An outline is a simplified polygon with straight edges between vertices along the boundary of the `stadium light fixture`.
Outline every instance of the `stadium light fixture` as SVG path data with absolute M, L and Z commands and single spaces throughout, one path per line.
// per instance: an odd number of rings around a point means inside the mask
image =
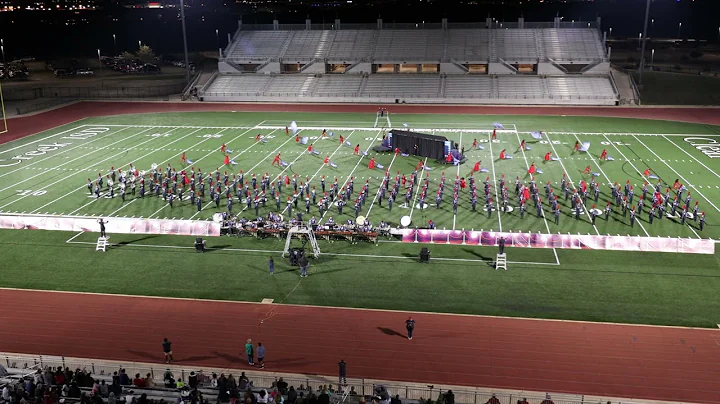
M 111 35 L 113 36 L 113 42 L 114 50 L 114 54 L 117 55 L 117 51 L 116 38 L 116 34 Z
M 639 70 L 638 85 L 642 85 L 643 73 L 645 61 L 645 51 L 646 41 L 642 41 L 642 33 L 641 35 L 641 53 L 640 57 Z M 644 31 L 646 39 L 647 37 L 648 25 L 650 12 L 651 0 L 647 0 L 646 5 L 646 10 L 644 24 Z
M 180 11 L 181 17 L 182 33 L 184 50 L 184 54 L 186 75 L 186 80 L 189 84 L 190 80 L 189 62 L 187 41 L 186 26 L 185 19 L 184 4 L 184 0 L 180 0 Z

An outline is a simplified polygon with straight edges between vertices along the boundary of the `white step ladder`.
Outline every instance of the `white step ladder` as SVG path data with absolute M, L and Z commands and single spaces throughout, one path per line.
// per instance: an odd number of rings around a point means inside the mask
M 96 247 L 96 251 L 101 251 L 105 252 L 108 245 L 108 238 L 106 237 L 99 237 L 97 241 Z
M 387 127 L 388 128 L 392 127 L 388 112 L 385 112 L 385 113 L 384 117 L 387 123 L 387 125 L 386 127 L 382 121 L 381 123 L 381 118 L 379 114 L 376 114 L 376 120 L 373 127 L 376 128 L 377 128 L 379 123 L 381 124 L 383 128 Z
M 497 254 L 496 258 L 495 267 L 496 270 L 501 269 L 507 270 L 507 258 L 505 253 L 501 254 Z

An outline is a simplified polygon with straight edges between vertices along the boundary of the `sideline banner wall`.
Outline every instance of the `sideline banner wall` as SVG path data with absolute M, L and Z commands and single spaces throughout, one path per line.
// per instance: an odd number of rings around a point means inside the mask
M 191 236 L 220 236 L 220 223 L 210 221 L 172 220 L 110 217 L 106 219 L 106 231 L 110 234 L 161 234 Z M 33 215 L 22 215 L 0 214 L 0 229 L 56 230 L 78 232 L 99 232 L 98 218 Z
M 497 245 L 497 238 L 506 237 L 506 246 L 529 248 L 549 248 L 636 251 L 709 254 L 714 254 L 715 241 L 707 239 L 673 238 L 629 236 L 612 236 L 557 234 L 493 232 L 483 231 L 449 230 L 401 229 L 403 242 L 412 242 L 438 244 L 456 244 L 490 246 Z

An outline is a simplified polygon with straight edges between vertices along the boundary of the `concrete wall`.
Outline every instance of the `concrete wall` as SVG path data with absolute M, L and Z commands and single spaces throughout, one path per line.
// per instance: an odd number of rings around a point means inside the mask
M 610 70 L 610 63 L 608 62 L 603 62 L 582 73 L 584 74 L 591 75 L 599 75 L 597 74 L 605 75 L 609 74 Z
M 488 74 L 496 74 L 501 75 L 516 74 L 516 72 L 511 69 L 507 66 L 501 63 L 489 63 L 488 66 Z
M 257 73 L 280 73 L 281 71 L 281 66 L 280 62 L 270 62 L 259 70 L 258 69 Z
M 372 69 L 372 64 L 370 63 L 366 63 L 362 62 L 355 65 L 346 71 L 346 74 L 355 74 L 366 73 L 370 73 Z
M 566 73 L 551 63 L 539 63 L 538 66 L 538 70 L 537 74 L 540 75 L 566 75 Z
M 462 69 L 462 68 L 453 63 L 440 63 L 440 73 L 455 74 L 467 74 L 467 71 Z

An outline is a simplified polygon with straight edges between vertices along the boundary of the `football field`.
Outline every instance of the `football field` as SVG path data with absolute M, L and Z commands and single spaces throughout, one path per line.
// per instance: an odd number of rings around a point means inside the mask
M 355 220 L 354 202 L 363 183 L 369 185 L 369 197 L 357 213 L 376 225 L 382 220 L 396 226 L 402 216 L 411 216 L 414 226 L 424 227 L 430 219 L 438 228 L 553 233 L 719 238 L 720 228 L 712 225 L 720 211 L 717 205 L 720 195 L 720 163 L 712 157 L 720 136 L 714 128 L 690 124 L 683 133 L 665 132 L 655 123 L 653 130 L 607 131 L 567 130 L 532 124 L 527 117 L 494 117 L 487 119 L 459 115 L 443 123 L 443 116 L 390 116 L 394 128 L 406 124 L 411 130 L 445 136 L 465 148 L 466 164 L 452 166 L 412 156 L 374 153 L 372 147 L 379 144 L 388 127 L 374 127 L 375 116 L 327 114 L 315 121 L 300 114 L 225 114 L 224 121 L 233 120 L 233 125 L 216 126 L 215 114 L 195 113 L 183 120 L 160 115 L 88 120 L 58 131 L 40 134 L 0 146 L 0 212 L 81 216 L 207 219 L 228 209 L 225 190 L 218 206 L 206 196 L 199 211 L 187 192 L 171 206 L 160 196 L 155 196 L 148 181 L 145 198 L 128 193 L 124 202 L 120 197 L 117 179 L 112 196 L 105 184 L 112 169 L 127 171 L 131 164 L 149 177 L 153 165 L 163 172 L 169 164 L 177 170 L 227 173 L 231 182 L 243 173 L 245 183 L 267 174 L 273 179 L 296 176 L 298 184 L 308 182 L 321 198 L 323 180 L 327 190 L 335 180 L 343 188 L 352 180 L 356 192 L 340 215 L 335 207 L 321 214 L 314 203 L 307 215 L 302 195 L 294 212 L 302 211 L 304 220 L 314 217 L 321 223 L 332 217 L 336 221 Z M 378 194 L 384 170 L 367 168 L 370 157 L 391 172 L 391 184 L 397 174 L 408 176 L 419 166 L 418 177 L 429 180 L 425 205 L 419 203 L 420 192 L 415 192 L 409 204 L 403 204 L 404 190 L 392 208 Z M 544 200 L 548 182 L 559 200 L 562 212 L 557 225 L 546 199 L 540 213 L 530 203 L 521 218 L 515 193 L 516 178 L 526 185 L 532 178 L 526 171 L 534 163 L 540 171 L 533 177 Z M 677 181 L 686 187 L 675 216 L 668 215 L 649 224 L 650 199 L 659 180 L 662 194 Z M 645 206 L 633 226 L 611 194 L 611 185 L 629 183 L 635 194 L 632 205 L 637 206 L 645 180 L 649 182 Z M 580 188 L 580 181 L 597 181 L 601 190 L 596 201 L 591 192 L 577 219 L 560 187 L 563 173 L 567 175 L 569 189 Z M 457 213 L 453 212 L 451 189 L 456 178 L 467 178 L 474 174 L 478 188 L 478 204 L 473 212 L 469 189 L 460 192 Z M 490 183 L 490 196 L 496 204 L 500 199 L 502 177 L 509 192 L 511 212 L 485 211 L 484 180 Z M 682 225 L 679 212 L 690 195 L 689 212 L 698 201 L 699 212 L 706 212 L 707 224 L 701 232 L 697 220 L 688 220 Z M 256 217 L 253 205 L 248 210 L 241 186 L 232 190 L 233 212 L 248 219 Z M 607 221 L 601 214 L 593 226 L 588 210 L 594 205 L 602 211 L 609 200 L 613 209 Z M 299 137 L 308 137 L 308 145 L 302 145 L 284 131 L 291 121 L 297 121 Z M 87 188 L 88 179 L 95 182 L 99 176 L 106 180 L 99 197 Z M 435 197 L 443 175 L 447 194 L 437 208 Z M 285 186 L 281 195 L 281 213 L 288 213 L 286 199 L 295 195 Z M 262 217 L 277 209 L 273 199 L 256 212 Z M 573 152 L 574 143 L 591 143 L 588 152 Z M 494 122 L 503 124 L 495 141 L 490 139 Z M 232 164 L 223 165 L 225 154 L 219 150 L 225 143 Z M 603 148 L 613 161 L 598 161 Z M 271 165 L 277 153 L 287 165 Z M 542 139 L 534 139 L 529 133 L 542 130 Z M 481 171 L 472 173 L 475 162 L 480 162 Z M 544 162 L 545 153 L 551 153 L 554 161 Z M 500 151 L 506 150 L 508 159 L 499 160 Z M 523 139 L 528 146 L 523 150 L 517 147 Z M 335 136 L 320 137 L 323 129 Z M 353 146 L 339 143 L 341 136 Z M 580 123 L 584 118 L 564 118 Z M 310 143 L 317 154 L 306 151 Z M 185 154 L 189 162 L 183 164 L 180 157 Z M 358 146 L 362 153 L 354 155 L 354 147 Z M 481 148 L 471 148 L 475 140 Z M 588 166 L 592 174 L 582 174 Z M 671 190 L 670 200 L 678 194 Z M 333 165 L 323 164 L 326 157 Z
M 112 198 L 104 185 L 99 198 L 88 190 L 86 183 L 132 165 L 147 175 L 154 164 L 164 171 L 168 164 L 178 170 L 227 171 L 230 179 L 242 172 L 248 182 L 267 173 L 271 178 L 290 176 L 314 186 L 320 199 L 323 176 L 328 187 L 337 179 L 340 187 L 354 180 L 353 200 L 340 215 L 336 206 L 321 214 L 314 204 L 306 215 L 304 199 L 292 211 L 322 222 L 355 220 L 354 200 L 366 181 L 371 192 L 358 213 L 377 225 L 382 219 L 396 226 L 403 216 L 412 216 L 413 226 L 423 227 L 432 219 L 437 228 L 523 232 L 651 236 L 719 239 L 720 164 L 714 155 L 720 136 L 719 127 L 686 123 L 598 117 L 390 114 L 391 127 L 442 135 L 464 147 L 468 162 L 454 166 L 408 156 L 372 152 L 389 128 L 375 125 L 375 114 L 201 112 L 128 115 L 86 119 L 0 146 L 0 210 L 4 213 L 47 214 L 98 217 L 131 217 L 211 220 L 214 214 L 229 210 L 224 191 L 218 207 L 205 195 L 200 210 L 186 198 L 171 205 L 147 190 L 144 198 L 129 193 L 123 202 L 116 187 Z M 280 258 L 282 240 L 226 237 L 207 239 L 211 254 L 194 254 L 191 236 L 111 234 L 112 248 L 105 253 L 95 253 L 96 233 L 2 231 L 0 237 L 5 272 L 0 286 L 11 287 L 253 301 L 269 298 L 286 303 L 671 325 L 715 327 L 720 304 L 715 296 L 720 283 L 718 255 L 706 255 L 553 249 L 509 248 L 509 271 L 492 271 L 496 248 L 432 244 L 432 265 L 417 265 L 417 244 L 382 238 L 378 244 L 319 241 L 323 255 L 311 265 L 310 278 L 302 278 Z M 648 221 L 648 204 L 633 225 L 615 204 L 608 220 L 602 214 L 593 225 L 586 210 L 576 219 L 559 187 L 564 172 L 570 188 L 593 178 L 581 172 L 589 165 L 602 189 L 597 203 L 592 196 L 586 203 L 602 209 L 612 198 L 609 184 L 630 182 L 639 198 L 647 169 L 661 182 L 662 194 L 678 180 L 708 218 L 703 231 L 694 219 L 682 224 L 678 216 Z M 384 170 L 367 168 L 371 157 L 390 171 L 393 183 L 397 172 L 408 177 L 420 165 L 418 176 L 428 179 L 427 208 L 421 210 L 417 191 L 406 208 L 400 200 L 391 208 L 377 196 Z M 540 216 L 531 204 L 520 218 L 514 186 L 516 176 L 529 183 L 528 167 L 534 163 L 542 172 L 534 176 L 544 203 Z M 473 212 L 469 190 L 460 191 L 457 213 L 452 210 L 452 189 L 456 176 L 467 179 L 478 160 L 482 169 L 474 174 L 478 188 L 478 209 Z M 498 200 L 501 177 L 505 176 L 512 212 L 484 211 L 484 181 L 488 179 L 492 200 Z M 285 185 L 279 210 L 273 200 L 258 208 L 258 216 L 277 211 L 288 215 L 286 199 L 294 193 Z M 557 224 L 546 201 L 544 187 L 549 181 L 563 211 Z M 293 121 L 319 154 L 312 154 L 284 129 Z M 233 212 L 242 217 L 255 218 L 255 210 L 233 196 Z M 435 205 L 435 194 L 444 173 L 446 192 L 439 209 Z M 278 266 L 274 278 L 267 278 L 267 257 L 274 256 Z M 591 143 L 588 152 L 573 152 L 574 142 Z M 224 165 L 223 143 L 232 151 L 227 157 L 236 164 Z M 490 139 L 495 122 L 503 125 L 494 142 Z M 613 161 L 598 162 L 604 148 Z M 286 165 L 271 165 L 278 152 Z M 504 148 L 512 159 L 497 159 Z M 535 130 L 545 133 L 540 140 L 530 135 Z M 559 160 L 543 162 L 546 152 Z M 193 163 L 181 164 L 182 153 Z M 517 150 L 522 139 L 530 147 Z M 321 139 L 323 129 L 334 135 Z M 369 155 L 354 154 L 355 146 Z M 353 146 L 339 143 L 340 135 Z M 338 167 L 323 164 L 326 157 Z M 470 147 L 476 139 L 481 148 Z

